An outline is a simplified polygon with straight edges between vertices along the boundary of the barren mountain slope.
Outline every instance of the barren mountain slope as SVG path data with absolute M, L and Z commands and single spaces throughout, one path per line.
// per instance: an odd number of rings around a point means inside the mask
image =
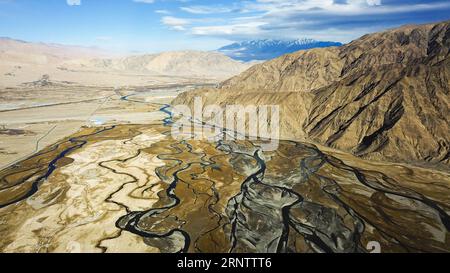
M 107 55 L 100 50 L 95 48 L 83 47 L 54 44 L 34 43 L 11 39 L 9 38 L 0 38 L 0 55 L 2 64 L 8 63 L 17 64 L 42 64 L 47 65 L 52 64 L 56 64 L 72 59 L 93 58 L 104 57 Z
M 48 78 L 53 82 L 60 82 L 84 85 L 103 86 L 120 86 L 124 85 L 145 86 L 159 84 L 168 84 L 194 82 L 217 82 L 238 74 L 247 69 L 251 65 L 235 61 L 222 54 L 215 52 L 187 51 L 173 52 L 166 52 L 150 55 L 140 55 L 125 57 L 112 57 L 99 49 L 52 44 L 26 42 L 7 38 L 0 38 L 0 87 L 13 87 L 20 86 L 25 83 L 36 82 L 43 78 Z
M 75 68 L 86 70 L 129 71 L 150 74 L 170 75 L 202 77 L 224 79 L 240 73 L 247 69 L 251 65 L 235 61 L 221 53 L 213 52 L 191 51 L 176 51 L 174 52 L 165 52 L 158 54 L 144 55 L 140 55 L 121 58 L 107 59 L 96 59 L 90 60 L 80 63 L 76 62 L 65 64 L 72 69 Z
M 73 75 L 67 71 L 63 71 L 57 68 L 64 62 L 75 59 L 94 58 L 106 57 L 106 54 L 99 49 L 55 44 L 36 43 L 28 42 L 6 38 L 0 38 L 0 86 L 5 87 L 11 87 L 20 85 L 24 83 L 37 81 L 45 75 L 50 75 L 52 79 L 56 79 L 60 81 L 74 81 L 75 78 L 84 79 L 86 75 Z
M 450 21 L 437 24 L 417 26 L 408 26 L 380 33 L 364 36 L 344 46 L 337 48 L 318 49 L 290 54 L 254 67 L 240 75 L 223 83 L 219 89 L 181 95 L 174 103 L 190 102 L 195 94 L 209 98 L 207 103 L 224 102 L 246 104 L 280 104 L 282 113 L 282 138 L 305 138 L 367 158 L 422 164 L 431 163 L 448 169 L 450 148 L 449 137 L 450 127 L 449 116 L 450 64 L 449 50 L 450 46 Z M 246 95 L 258 99 L 246 100 Z
M 241 90 L 261 92 L 261 91 L 270 92 L 286 92 L 309 91 L 328 84 L 339 79 L 343 65 L 343 61 L 339 57 L 339 48 L 332 47 L 323 49 L 314 49 L 306 51 L 301 51 L 291 54 L 285 55 L 281 57 L 252 67 L 243 73 L 226 81 L 221 84 L 220 89 L 226 89 Z

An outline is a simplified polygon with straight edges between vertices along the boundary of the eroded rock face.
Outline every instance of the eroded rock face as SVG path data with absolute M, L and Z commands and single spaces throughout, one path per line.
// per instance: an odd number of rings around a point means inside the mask
M 448 169 L 450 165 L 450 146 L 448 135 L 450 128 L 449 114 L 450 68 L 450 22 L 443 22 L 438 24 L 418 26 L 408 26 L 380 33 L 367 35 L 339 48 L 316 49 L 287 55 L 253 67 L 240 75 L 224 82 L 218 89 L 198 90 L 180 95 L 173 103 L 191 103 L 194 96 L 202 96 L 207 104 L 232 104 L 281 105 L 281 132 L 284 139 L 307 139 L 369 159 L 414 163 Z

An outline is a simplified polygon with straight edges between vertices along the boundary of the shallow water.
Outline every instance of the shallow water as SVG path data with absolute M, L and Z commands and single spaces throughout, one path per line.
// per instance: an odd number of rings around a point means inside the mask
M 65 236 L 78 237 L 85 252 L 129 251 L 146 252 L 145 246 L 155 252 L 369 252 L 369 245 L 379 245 L 381 252 L 450 252 L 450 217 L 450 176 L 446 173 L 404 166 L 372 164 L 355 159 L 344 159 L 323 152 L 312 144 L 281 140 L 278 150 L 271 152 L 262 151 L 258 141 L 222 141 L 212 142 L 192 140 L 180 141 L 170 137 L 170 111 L 166 105 L 160 110 L 168 114 L 167 118 L 152 125 L 123 125 L 86 129 L 5 170 L 0 172 L 0 207 L 1 235 L 0 250 L 7 252 L 65 252 Z M 79 195 L 70 194 L 75 186 L 71 180 L 84 185 Z M 39 227 L 35 229 L 27 220 L 40 219 Z M 84 233 L 92 237 L 83 241 Z M 42 247 L 43 238 L 50 241 Z

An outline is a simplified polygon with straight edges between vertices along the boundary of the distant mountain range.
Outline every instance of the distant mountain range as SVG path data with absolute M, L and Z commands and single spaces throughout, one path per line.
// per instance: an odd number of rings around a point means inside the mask
M 321 48 L 335 46 L 341 46 L 342 44 L 338 42 L 322 41 L 318 41 L 311 39 L 281 40 L 263 39 L 265 40 L 254 40 L 234 43 L 218 49 L 218 51 L 236 60 L 244 61 L 265 60 L 276 58 L 285 54 L 292 53 L 301 50 L 305 50 L 315 48 Z
M 218 52 L 202 51 L 180 51 L 130 56 L 122 56 L 106 52 L 96 48 L 44 43 L 28 42 L 0 36 L 0 85 L 9 87 L 42 80 L 56 82 L 67 82 L 85 85 L 102 85 L 106 86 L 129 85 L 144 85 L 157 82 L 162 83 L 180 81 L 220 81 L 236 75 L 249 68 L 251 64 L 235 60 Z
M 68 67 L 76 70 L 101 71 L 122 71 L 140 73 L 154 75 L 162 75 L 188 77 L 200 77 L 209 78 L 225 79 L 238 74 L 244 71 L 251 66 L 251 64 L 243 63 L 232 59 L 220 53 L 216 52 L 196 51 L 189 50 L 187 51 L 178 51 L 164 52 L 156 54 L 150 54 L 130 56 L 119 58 L 102 58 L 85 60 L 81 62 L 77 60 L 73 63 L 67 63 Z

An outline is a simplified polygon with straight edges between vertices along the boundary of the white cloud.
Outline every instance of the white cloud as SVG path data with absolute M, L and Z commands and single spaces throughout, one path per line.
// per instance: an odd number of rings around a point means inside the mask
M 173 29 L 187 32 L 194 35 L 216 37 L 235 40 L 240 39 L 267 38 L 295 38 L 304 37 L 347 42 L 363 34 L 407 23 L 417 22 L 417 14 L 429 14 L 436 11 L 450 10 L 450 1 L 438 0 L 431 1 L 375 0 L 254 0 L 248 0 L 219 5 L 186 5 L 179 8 L 183 11 L 194 15 L 202 15 L 197 17 L 186 19 L 174 17 L 166 17 L 161 21 Z M 227 15 L 213 16 L 220 13 Z
M 229 7 L 219 6 L 188 6 L 184 7 L 180 7 L 180 9 L 186 12 L 194 14 L 208 14 L 223 13 L 227 13 L 232 11 L 233 9 Z
M 81 0 L 66 0 L 67 4 L 71 6 L 80 6 L 81 4 Z
M 381 0 L 367 0 L 367 4 L 370 6 L 378 6 L 382 4 Z
M 191 21 L 187 19 L 174 17 L 172 16 L 164 16 L 161 21 L 164 25 L 168 26 L 173 29 L 176 30 L 180 31 L 185 30 L 187 25 L 191 24 Z
M 227 35 L 241 36 L 250 35 L 256 35 L 262 32 L 260 27 L 265 25 L 265 22 L 247 22 L 247 23 L 213 26 L 208 26 L 192 27 L 192 34 L 199 35 L 218 35 L 216 36 Z
M 171 14 L 171 12 L 167 10 L 155 10 L 155 13 L 161 14 L 165 14 L 168 15 L 166 14 Z

